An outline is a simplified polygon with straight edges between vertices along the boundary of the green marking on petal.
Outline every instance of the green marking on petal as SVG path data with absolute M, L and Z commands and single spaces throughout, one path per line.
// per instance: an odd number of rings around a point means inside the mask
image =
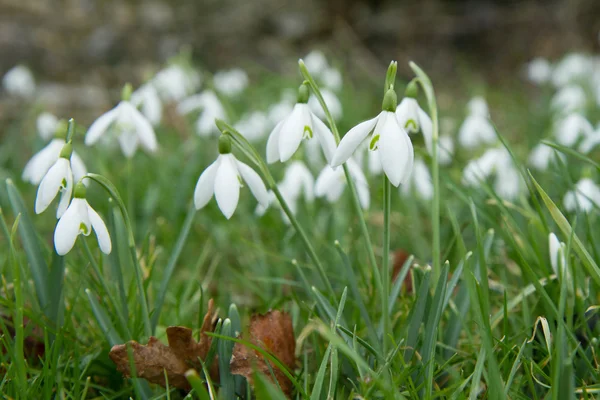
M 67 184 L 66 178 L 63 178 L 62 182 L 61 183 L 62 188 L 66 188 Z
M 243 181 L 240 175 L 237 175 L 237 178 L 240 185 L 240 187 L 243 187 L 244 186 Z
M 411 132 L 417 132 L 419 129 L 418 125 L 416 121 L 412 119 L 410 119 L 406 122 L 405 127 L 406 129 Z
M 81 224 L 80 222 L 80 229 L 79 227 L 80 232 L 87 236 L 89 233 L 87 226 L 82 222 Z
M 369 149 L 372 150 L 372 151 L 377 149 L 378 147 L 378 143 L 380 136 L 378 133 L 377 135 L 373 135 L 373 136 L 369 144 Z
M 313 133 L 311 128 L 307 125 L 304 127 L 303 138 L 304 139 L 312 139 L 313 137 Z

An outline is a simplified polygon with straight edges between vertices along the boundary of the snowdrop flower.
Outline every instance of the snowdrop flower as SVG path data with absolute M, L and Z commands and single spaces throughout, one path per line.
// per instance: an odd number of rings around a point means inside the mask
M 447 165 L 451 163 L 453 158 L 454 152 L 454 143 L 452 137 L 448 135 L 441 135 L 439 138 L 439 144 L 438 142 L 439 147 L 438 162 L 441 165 Z
M 549 60 L 539 57 L 531 61 L 527 65 L 527 76 L 530 82 L 540 85 L 545 83 L 549 81 L 551 77 L 552 73 L 552 67 Z
M 434 190 L 431 175 L 427 166 L 422 160 L 418 159 L 414 163 L 413 171 L 410 178 L 406 183 L 407 184 L 401 186 L 401 193 L 405 195 L 410 194 L 413 189 L 422 200 L 430 200 L 433 196 Z
M 408 134 L 422 132 L 424 137 L 426 146 L 429 153 L 432 154 L 432 141 L 433 129 L 432 122 L 428 114 L 423 111 L 416 100 L 417 91 L 416 83 L 412 82 L 407 89 L 406 94 L 396 109 L 396 116 L 401 127 L 403 127 Z
M 547 170 L 551 162 L 555 162 L 559 159 L 564 159 L 564 155 L 553 148 L 543 143 L 539 143 L 539 144 L 535 146 L 531 153 L 529 157 L 528 162 L 531 166 L 538 170 L 543 171 Z
M 330 89 L 334 91 L 340 91 L 343 85 L 343 79 L 341 74 L 339 70 L 333 67 L 328 67 L 330 68 L 325 69 L 320 76 L 320 80 L 325 89 Z
M 140 109 L 143 114 L 153 126 L 158 126 L 162 118 L 163 107 L 157 90 L 151 83 L 146 83 L 133 92 L 131 96 L 131 104 Z
M 73 174 L 69 160 L 72 154 L 72 145 L 69 143 L 64 145 L 60 153 L 60 156 L 44 176 L 38 188 L 35 205 L 35 213 L 39 214 L 46 210 L 49 205 L 60 192 L 61 196 L 58 207 L 56 217 L 60 218 L 66 210 L 70 200 L 73 189 Z
M 196 122 L 196 132 L 202 137 L 208 137 L 219 132 L 214 123 L 215 119 L 226 119 L 226 112 L 221 102 L 215 93 L 210 90 L 206 90 L 200 94 L 192 96 L 182 101 L 177 107 L 178 112 L 182 114 L 186 114 L 199 109 L 202 110 Z
M 200 176 L 195 189 L 194 196 L 194 201 L 196 209 L 202 209 L 210 200 L 214 194 L 219 208 L 227 219 L 231 218 L 238 204 L 240 187 L 242 187 L 242 180 L 246 182 L 250 190 L 259 203 L 267 208 L 269 201 L 269 196 L 265 186 L 259 175 L 250 167 L 246 164 L 237 160 L 231 152 L 231 142 L 229 137 L 221 135 L 219 139 L 219 155 L 216 161 L 211 164 Z
M 566 193 L 563 200 L 564 205 L 566 210 L 571 212 L 579 209 L 582 211 L 587 212 L 591 211 L 594 207 L 600 207 L 600 189 L 593 180 L 587 178 L 583 178 L 576 184 L 576 188 Z
M 122 100 L 118 105 L 101 116 L 92 123 L 87 132 L 85 138 L 85 144 L 90 146 L 96 143 L 100 138 L 109 133 L 116 135 L 122 151 L 127 158 L 132 158 L 139 144 L 146 150 L 151 153 L 156 152 L 158 147 L 155 133 L 150 122 L 146 118 L 130 101 Z
M 585 92 L 581 86 L 577 85 L 569 85 L 560 89 L 551 99 L 551 106 L 552 110 L 560 114 L 567 114 L 585 108 L 587 102 L 587 98 Z
M 556 122 L 554 126 L 554 135 L 558 142 L 559 143 L 565 146 L 573 146 L 582 137 L 587 137 L 592 135 L 594 130 L 593 127 L 587 119 L 582 115 L 578 113 L 572 113 Z
M 559 265 L 561 268 L 562 272 L 561 276 L 566 270 L 567 265 L 566 252 L 566 247 L 565 243 L 560 242 L 554 233 L 549 233 L 549 251 L 551 266 L 555 274 L 560 276 L 559 273 Z
M 316 197 L 325 197 L 331 203 L 335 203 L 341 196 L 347 183 L 343 169 L 339 168 L 334 169 L 330 166 L 326 165 L 317 178 L 315 185 L 315 193 Z M 347 163 L 350 175 L 354 181 L 359 199 L 361 205 L 363 209 L 368 209 L 370 204 L 370 194 L 367 181 L 359 165 L 358 165 L 352 158 L 348 158 Z
M 61 151 L 65 145 L 65 139 L 57 138 L 50 141 L 50 143 L 31 158 L 25 166 L 22 176 L 23 180 L 35 185 L 39 184 L 52 166 L 59 160 Z M 70 161 L 74 179 L 77 181 L 87 174 L 87 169 L 81 158 L 77 153 L 73 151 Z
M 36 126 L 37 132 L 42 139 L 46 141 L 50 140 L 56 132 L 59 126 L 59 121 L 57 117 L 52 114 L 48 112 L 43 112 L 37 117 L 36 122 Z
M 330 130 L 310 109 L 307 103 L 309 94 L 307 85 L 304 84 L 299 87 L 298 100 L 290 115 L 276 125 L 269 137 L 267 143 L 267 163 L 273 163 L 279 160 L 282 162 L 289 160 L 297 150 L 303 139 L 312 140 L 317 139 L 328 162 L 331 161 L 335 148 L 335 140 Z
M 334 120 L 339 120 L 342 116 L 342 105 L 340 101 L 336 95 L 328 89 L 324 88 L 321 91 L 322 96 Z M 308 102 L 309 107 L 314 114 L 319 118 L 323 120 L 327 118 L 324 111 L 316 96 L 311 96 Z
M 265 113 L 259 111 L 255 111 L 241 118 L 235 125 L 236 130 L 243 134 L 246 139 L 250 141 L 257 141 L 261 139 L 265 136 L 269 123 L 268 119 Z
M 179 65 L 172 65 L 158 72 L 152 80 L 160 95 L 162 97 L 167 101 L 179 102 L 187 96 L 194 92 L 200 87 L 201 77 L 199 73 L 189 68 L 185 68 Z
M 579 151 L 584 154 L 587 154 L 595 148 L 600 142 L 600 122 L 597 126 L 595 131 L 591 133 L 587 133 L 584 138 L 579 148 Z
M 95 231 L 99 247 L 103 253 L 108 254 L 111 252 L 111 240 L 105 223 L 95 210 L 90 206 L 85 197 L 86 192 L 85 185 L 78 183 L 75 188 L 74 197 L 69 206 L 58 222 L 54 234 L 54 241 L 56 252 L 61 256 L 67 254 L 73 247 L 80 233 L 88 237 L 92 230 Z
M 489 113 L 487 104 L 483 98 L 477 97 L 471 100 L 468 105 L 469 114 L 459 129 L 459 143 L 464 147 L 468 149 L 472 149 L 482 144 L 491 144 L 496 142 L 497 138 L 494 127 L 492 125 L 489 118 Z
M 562 87 L 574 81 L 579 80 L 588 76 L 593 68 L 591 60 L 588 56 L 581 54 L 574 53 L 566 56 L 556 65 L 552 74 L 552 83 L 557 87 Z
M 228 71 L 220 71 L 215 74 L 213 78 L 214 84 L 217 91 L 229 97 L 235 96 L 239 94 L 248 86 L 249 80 L 247 73 L 243 70 L 239 68 L 235 68 Z
M 30 70 L 26 67 L 22 65 L 17 65 L 11 69 L 4 75 L 2 83 L 5 90 L 11 95 L 27 98 L 33 96 L 36 88 L 34 78 Z
M 495 173 L 494 190 L 499 197 L 508 200 L 512 200 L 516 198 L 523 186 L 521 177 L 513 162 L 509 153 L 503 146 L 498 148 L 492 148 L 486 151 L 480 158 L 470 161 L 465 167 L 462 180 L 464 185 L 471 186 L 475 186 Z
M 328 64 L 327 60 L 322 52 L 318 50 L 312 50 L 303 60 L 305 65 L 308 70 L 311 74 L 315 76 L 320 76 L 328 68 Z
M 411 140 L 405 130 L 401 127 L 395 114 L 397 103 L 395 92 L 390 88 L 384 97 L 382 112 L 374 118 L 359 124 L 350 130 L 341 140 L 331 162 L 331 167 L 336 167 L 347 161 L 365 139 L 372 132 L 371 138 L 369 142 L 369 150 L 378 152 L 382 168 L 391 183 L 396 186 L 407 181 L 412 170 L 414 158 L 414 152 Z

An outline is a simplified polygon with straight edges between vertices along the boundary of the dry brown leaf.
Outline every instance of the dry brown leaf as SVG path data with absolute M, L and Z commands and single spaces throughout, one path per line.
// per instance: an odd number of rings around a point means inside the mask
M 276 310 L 263 315 L 255 315 L 251 317 L 249 329 L 249 342 L 269 352 L 284 364 L 288 369 L 293 370 L 296 364 L 295 351 L 296 344 L 290 314 Z M 237 342 L 233 350 L 233 354 L 230 364 L 231 373 L 244 376 L 253 385 L 253 372 L 257 371 L 272 379 L 271 370 L 262 354 Z M 292 383 L 279 368 L 270 363 L 273 372 L 282 390 L 290 397 L 293 389 Z
M 190 386 L 185 376 L 185 372 L 191 368 L 202 369 L 198 359 L 204 360 L 209 350 L 212 339 L 206 332 L 213 332 L 217 318 L 212 298 L 208 304 L 208 309 L 201 328 L 199 343 L 194 339 L 190 328 L 177 326 L 168 327 L 166 331 L 168 343 L 168 347 L 154 337 L 150 337 L 147 345 L 141 345 L 135 341 L 113 346 L 109 355 L 119 371 L 127 377 L 131 376 L 128 348 L 130 346 L 135 368 L 136 376 L 166 387 L 165 376 L 165 370 L 168 379 L 169 385 L 178 388 L 189 390 Z M 218 379 L 214 375 L 219 373 L 216 359 L 210 369 L 212 378 Z

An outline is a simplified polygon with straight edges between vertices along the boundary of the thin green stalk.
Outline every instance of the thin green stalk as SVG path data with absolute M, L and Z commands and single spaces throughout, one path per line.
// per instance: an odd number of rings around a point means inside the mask
M 387 354 L 387 338 L 390 328 L 389 301 L 390 279 L 389 263 L 390 243 L 390 226 L 391 204 L 391 183 L 384 173 L 384 195 L 383 208 L 384 218 L 383 241 L 382 277 L 382 319 L 383 327 L 382 342 L 383 354 Z

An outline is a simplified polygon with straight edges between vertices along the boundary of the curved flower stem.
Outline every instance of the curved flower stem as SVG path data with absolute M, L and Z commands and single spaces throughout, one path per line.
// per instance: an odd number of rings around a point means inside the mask
M 379 291 L 382 292 L 382 283 L 373 247 L 364 215 L 358 196 L 356 188 L 348 169 L 347 165 L 343 164 L 343 168 L 345 176 L 349 189 L 352 203 L 359 220 L 360 231 L 365 243 L 370 264 L 375 275 L 375 281 Z M 299 60 L 299 67 L 303 76 L 317 98 L 324 112 L 337 144 L 340 142 L 340 135 L 336 124 L 323 98 L 318 86 L 310 74 L 303 61 Z M 369 276 L 368 271 L 366 271 L 365 276 Z
M 440 195 L 439 172 L 439 128 L 437 104 L 433 87 L 431 81 L 425 72 L 417 65 L 410 61 L 409 65 L 417 77 L 418 82 L 424 90 L 428 103 L 428 107 L 432 121 L 432 181 L 434 189 L 432 204 L 432 217 L 433 247 L 432 251 L 433 265 L 433 284 L 435 285 L 441 272 L 440 227 Z
M 128 235 L 128 245 L 130 254 L 133 264 L 135 270 L 136 282 L 138 289 L 139 301 L 142 308 L 142 316 L 144 324 L 144 334 L 148 337 L 152 336 L 152 331 L 145 289 L 143 284 L 142 269 L 138 259 L 133 231 L 126 207 L 115 186 L 105 177 L 97 174 L 89 173 L 83 178 L 92 179 L 103 187 L 116 202 L 119 209 L 122 215 Z
M 382 347 L 384 356 L 387 352 L 387 345 L 390 326 L 389 303 L 390 277 L 389 265 L 390 257 L 390 226 L 391 204 L 391 183 L 384 173 L 384 194 L 383 209 L 384 221 L 383 240 L 382 277 L 382 322 L 383 326 L 382 341 Z

